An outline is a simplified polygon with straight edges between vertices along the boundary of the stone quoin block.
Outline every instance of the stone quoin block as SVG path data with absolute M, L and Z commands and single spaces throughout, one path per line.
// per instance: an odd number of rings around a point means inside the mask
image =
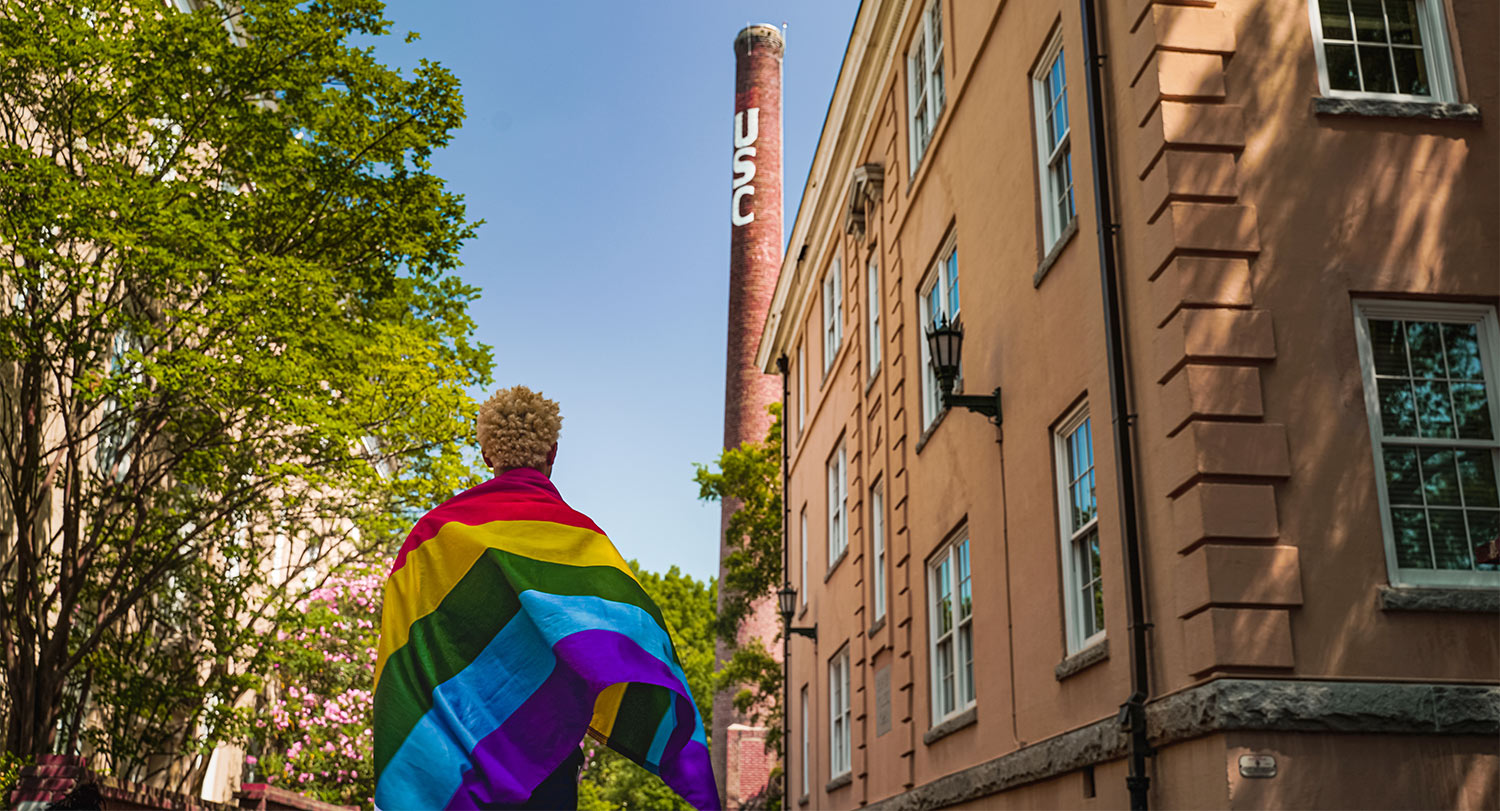
M 1173 523 L 1177 550 L 1184 551 L 1204 541 L 1213 539 L 1274 540 L 1280 536 L 1274 489 L 1270 485 L 1200 482 L 1181 493 L 1172 503 Z
M 1138 177 L 1144 177 L 1165 149 L 1175 147 L 1198 149 L 1214 149 L 1235 152 L 1243 149 L 1245 136 L 1243 109 L 1239 105 L 1166 101 L 1161 101 L 1137 131 L 1137 147 L 1135 167 Z
M 1202 252 L 1254 254 L 1260 251 L 1258 219 L 1255 206 L 1205 202 L 1170 202 L 1147 227 L 1142 251 L 1148 278 L 1156 276 L 1172 258 L 1182 253 Z
M 1191 152 L 1169 149 L 1155 164 L 1142 183 L 1141 187 L 1149 224 L 1157 221 L 1164 212 L 1169 203 L 1183 201 L 1233 202 L 1239 193 L 1235 157 L 1227 152 Z
M 1290 546 L 1231 545 L 1210 543 L 1199 547 L 1178 561 L 1175 579 L 1178 616 L 1186 617 L 1208 606 L 1301 606 L 1303 599 L 1300 578 L 1300 561 L 1298 548 Z
M 1232 667 L 1291 668 L 1294 662 L 1289 613 L 1280 609 L 1230 608 L 1214 607 L 1188 618 L 1182 625 L 1185 644 L 1185 659 L 1189 673 L 1199 675 L 1212 670 Z
M 1217 9 L 1201 7 L 1168 5 L 1155 5 L 1144 16 L 1132 34 L 1126 49 L 1128 55 L 1126 65 L 1133 84 L 1138 84 L 1152 57 L 1159 51 L 1180 51 L 1226 55 L 1233 55 L 1236 45 L 1234 30 L 1226 15 Z
M 1175 493 L 1199 477 L 1214 476 L 1285 478 L 1290 475 L 1289 455 L 1284 426 L 1278 424 L 1260 423 L 1193 421 L 1163 446 L 1162 460 L 1168 495 Z
M 1261 310 L 1204 309 L 1181 309 L 1156 332 L 1153 348 L 1157 382 L 1164 383 L 1184 364 L 1199 361 L 1239 361 L 1250 363 L 1274 360 L 1276 353 L 1271 314 Z
M 1144 124 L 1161 100 L 1184 101 L 1223 101 L 1227 94 L 1223 72 L 1223 56 L 1215 53 L 1191 53 L 1175 51 L 1156 51 L 1148 61 L 1146 68 L 1130 93 L 1137 126 Z
M 1161 388 L 1161 405 L 1169 436 L 1175 435 L 1190 419 L 1225 417 L 1237 418 L 1258 417 L 1263 414 L 1259 369 L 1252 366 L 1235 366 L 1188 364 L 1180 367 Z
M 1154 324 L 1161 327 L 1182 307 L 1195 307 L 1249 308 L 1254 301 L 1248 261 L 1242 258 L 1179 256 L 1165 264 L 1150 288 Z

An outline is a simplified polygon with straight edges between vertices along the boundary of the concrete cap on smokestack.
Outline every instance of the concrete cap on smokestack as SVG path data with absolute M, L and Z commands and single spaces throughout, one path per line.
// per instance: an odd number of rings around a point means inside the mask
M 763 23 L 748 26 L 740 31 L 735 38 L 734 46 L 737 54 L 742 52 L 749 53 L 762 48 L 770 50 L 772 55 L 778 57 L 782 56 L 784 49 L 784 40 L 781 30 L 776 26 L 769 24 Z

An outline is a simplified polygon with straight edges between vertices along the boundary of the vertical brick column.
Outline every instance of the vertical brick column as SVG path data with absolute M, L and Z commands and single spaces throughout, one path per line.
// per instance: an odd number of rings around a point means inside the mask
M 770 25 L 753 25 L 742 30 L 735 39 L 736 79 L 732 142 L 731 182 L 729 190 L 731 245 L 725 389 L 724 448 L 734 448 L 745 441 L 763 441 L 771 424 L 765 408 L 781 398 L 779 377 L 762 373 L 756 364 L 756 355 L 782 262 L 783 239 L 781 85 L 784 41 L 779 29 Z M 715 694 L 711 735 L 714 770 L 727 808 L 733 809 L 765 788 L 764 734 L 744 727 L 727 693 Z M 772 599 L 759 603 L 740 631 L 741 642 L 757 636 L 779 659 L 781 647 L 776 643 L 777 619 Z M 723 503 L 720 538 L 721 579 L 723 583 L 724 531 L 738 503 Z M 726 733 L 733 723 L 746 731 L 732 738 Z M 720 644 L 715 657 L 722 662 L 730 653 Z M 734 785 L 726 785 L 726 775 L 735 774 Z

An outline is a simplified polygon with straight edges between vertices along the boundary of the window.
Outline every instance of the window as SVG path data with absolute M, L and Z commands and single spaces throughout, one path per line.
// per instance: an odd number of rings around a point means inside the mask
M 1500 465 L 1496 426 L 1500 424 L 1500 331 L 1493 306 L 1362 301 L 1356 304 L 1357 336 L 1366 403 L 1374 447 L 1377 484 L 1390 580 L 1397 584 L 1495 587 L 1500 581 L 1500 566 L 1475 561 L 1474 548 L 1500 536 L 1500 498 L 1497 494 L 1497 470 Z
M 1065 62 L 1060 31 L 1049 46 L 1032 77 L 1038 159 L 1038 174 L 1042 214 L 1044 255 L 1051 251 L 1075 216 L 1070 149 L 1070 125 L 1068 112 Z
M 932 368 L 925 331 L 945 320 L 950 321 L 956 320 L 959 315 L 959 286 L 956 244 L 951 236 L 949 242 L 940 255 L 937 265 L 920 291 L 919 302 L 926 326 L 920 340 L 923 375 L 923 429 L 932 425 L 941 411 L 940 391 L 936 374 Z
M 828 564 L 830 568 L 836 563 L 847 549 L 848 539 L 847 512 L 847 465 L 845 444 L 841 441 L 836 452 L 830 459 L 827 466 L 828 484 Z
M 830 779 L 840 776 L 851 771 L 851 737 L 850 723 L 851 719 L 849 698 L 850 684 L 850 668 L 849 649 L 847 645 L 829 662 L 830 756 Z
M 880 317 L 881 311 L 878 257 L 873 252 L 869 262 L 867 274 L 868 304 L 869 375 L 872 379 L 879 371 L 881 362 L 881 334 Z
M 800 602 L 804 607 L 807 603 L 808 588 L 807 583 L 807 566 L 808 562 L 807 553 L 807 508 L 804 503 L 801 511 L 800 522 L 801 556 L 800 584 L 799 588 Z
M 840 261 L 836 256 L 825 278 L 823 285 L 824 349 L 824 375 L 831 369 L 842 341 L 842 290 Z
M 1069 654 L 1087 647 L 1104 634 L 1104 620 L 1094 463 L 1090 416 L 1086 404 L 1068 417 L 1055 435 L 1057 482 L 1061 532 L 1061 548 L 1067 645 Z
M 129 448 L 135 438 L 136 426 L 133 416 L 122 403 L 120 395 L 130 393 L 144 381 L 144 374 L 141 359 L 145 354 L 145 343 L 139 335 L 127 327 L 116 332 L 111 343 L 109 373 L 111 379 L 118 380 L 119 390 L 106 399 L 99 429 L 99 439 L 95 450 L 96 460 L 102 473 L 112 477 L 116 482 L 123 481 L 132 466 L 133 455 Z
M 945 101 L 943 79 L 943 50 L 941 0 L 932 0 L 924 13 L 907 55 L 908 79 L 910 166 L 913 173 L 925 153 Z
M 931 607 L 932 725 L 936 725 L 974 703 L 972 631 L 972 596 L 969 555 L 969 540 L 966 534 L 961 534 L 956 541 L 948 545 L 929 565 Z
M 873 572 L 872 583 L 874 594 L 874 607 L 873 614 L 876 621 L 883 619 L 886 611 L 885 519 L 883 509 L 883 484 L 878 482 L 871 492 L 871 512 Z
M 801 759 L 800 763 L 801 777 L 801 796 L 806 797 L 810 792 L 809 727 L 809 693 L 807 685 L 803 685 L 801 689 Z
M 1452 61 L 1447 42 L 1440 0 L 1308 0 L 1321 92 L 1328 96 L 1371 97 L 1428 101 L 1457 101 Z
M 798 356 L 797 361 L 799 378 L 798 379 L 797 428 L 799 437 L 804 426 L 807 412 L 806 403 L 808 396 L 805 343 L 801 343 L 798 347 Z

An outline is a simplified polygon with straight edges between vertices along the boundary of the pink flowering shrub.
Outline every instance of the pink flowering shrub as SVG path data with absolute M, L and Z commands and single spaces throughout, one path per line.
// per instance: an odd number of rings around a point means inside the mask
M 371 808 L 374 789 L 372 734 L 373 676 L 378 638 L 382 587 L 389 564 L 344 568 L 330 575 L 322 587 L 310 591 L 283 616 L 273 639 L 272 674 L 261 711 L 254 723 L 259 755 L 246 757 L 246 764 L 254 767 L 256 779 L 332 803 Z

